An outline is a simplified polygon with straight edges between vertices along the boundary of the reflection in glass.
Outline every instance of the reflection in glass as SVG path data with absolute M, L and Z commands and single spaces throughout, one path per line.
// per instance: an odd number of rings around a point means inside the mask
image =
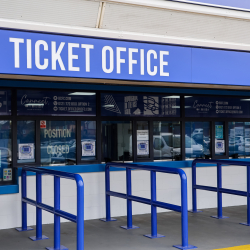
M 76 140 L 76 125 L 74 121 L 46 121 L 46 128 L 41 129 L 40 137 L 41 145 L 41 165 L 52 165 L 56 164 L 65 165 L 72 165 L 76 163 L 76 148 L 75 144 Z
M 185 154 L 187 159 L 190 158 L 200 158 L 209 157 L 211 156 L 210 135 L 210 123 L 208 122 L 186 122 L 185 125 Z
M 140 158 L 149 158 L 149 125 L 148 121 L 137 121 L 137 128 L 136 126 L 137 132 L 137 157 Z
M 11 121 L 6 120 L 2 120 L 1 122 L 0 120 L 0 181 L 4 180 L 3 179 L 3 172 L 4 168 L 8 168 L 11 166 L 12 162 L 12 157 L 11 148 L 12 144 L 11 129 Z M 8 177 L 6 177 L 4 181 L 6 181 Z
M 17 159 L 17 163 L 24 163 L 35 162 L 35 121 L 17 121 L 17 151 L 18 155 Z
M 89 161 L 96 160 L 96 121 L 82 121 L 81 124 L 81 141 L 82 151 L 82 155 L 81 159 L 85 161 Z
M 128 121 L 103 121 L 102 124 L 102 160 L 106 162 L 115 161 L 131 161 L 132 159 L 133 154 L 132 139 L 132 122 Z
M 166 159 L 170 159 L 181 160 L 181 147 L 180 126 L 180 122 L 174 122 L 157 121 L 153 122 L 153 138 L 154 158 L 155 160 Z
M 228 123 L 229 129 L 229 156 L 233 158 L 243 157 L 248 156 L 250 155 L 250 123 L 248 122 L 230 122 Z

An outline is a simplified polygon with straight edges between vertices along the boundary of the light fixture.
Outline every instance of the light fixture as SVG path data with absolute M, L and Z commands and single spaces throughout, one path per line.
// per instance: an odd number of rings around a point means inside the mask
M 165 98 L 180 98 L 180 96 L 164 96 L 166 97 L 162 97 Z
M 240 101 L 250 101 L 250 99 L 240 99 Z
M 44 103 L 29 103 L 24 105 L 26 106 L 24 107 L 31 106 L 44 106 Z
M 92 92 L 74 92 L 67 95 L 88 95 L 86 96 L 96 95 L 96 93 Z
M 114 107 L 114 105 L 105 105 L 102 107 Z
M 185 98 L 190 98 L 194 96 L 192 96 L 185 96 Z

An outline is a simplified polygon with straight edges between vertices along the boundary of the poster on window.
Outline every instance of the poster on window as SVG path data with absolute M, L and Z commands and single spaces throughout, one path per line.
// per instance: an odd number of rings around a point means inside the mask
M 223 125 L 215 125 L 215 138 L 218 139 L 223 139 L 223 133 L 224 135 L 223 130 Z
M 215 140 L 215 153 L 225 153 L 225 140 Z
M 143 141 L 147 140 L 148 142 L 149 138 L 148 135 L 149 131 L 147 130 L 137 130 L 137 141 L 140 141 L 145 140 Z
M 95 156 L 96 152 L 95 154 L 95 141 L 83 141 L 82 144 L 82 156 Z
M 34 143 L 27 143 L 23 144 L 19 144 L 18 147 L 19 147 L 19 151 L 18 156 L 19 160 L 28 159 L 34 159 Z
M 148 155 L 149 153 L 149 144 L 148 140 L 146 141 L 137 141 L 137 155 Z

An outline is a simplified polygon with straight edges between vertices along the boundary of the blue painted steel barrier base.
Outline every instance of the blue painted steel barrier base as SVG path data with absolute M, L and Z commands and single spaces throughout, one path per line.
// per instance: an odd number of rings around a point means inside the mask
M 105 219 L 99 219 L 104 222 L 116 221 L 118 220 L 113 218 L 109 219 L 103 218 Z
M 140 227 L 132 225 L 132 227 L 122 226 L 120 227 L 127 230 L 135 229 L 138 229 Z
M 225 216 L 220 217 L 216 216 L 211 216 L 212 218 L 221 219 L 225 219 L 230 218 Z
M 187 212 L 194 213 L 202 213 L 204 211 L 198 210 L 196 211 L 190 210 Z
M 239 224 L 247 226 L 250 226 L 250 224 L 246 223 L 239 223 Z
M 46 247 L 47 250 L 70 250 L 64 246 L 61 245 L 60 248 L 55 249 L 54 247 Z
M 28 231 L 35 230 L 31 227 L 27 227 L 27 229 L 22 229 L 22 227 L 18 228 L 15 229 L 20 232 L 26 231 Z
M 195 249 L 198 247 L 191 245 L 186 246 L 188 247 L 184 247 L 181 245 L 173 245 L 173 247 L 180 249 Z
M 166 236 L 159 234 L 158 234 L 154 236 L 151 235 L 153 234 L 151 234 L 144 235 L 145 237 L 153 239 L 156 238 L 162 238 Z
M 37 238 L 36 236 L 28 237 L 33 241 L 37 241 L 41 240 L 50 239 L 46 236 L 44 235 L 43 234 L 41 238 Z

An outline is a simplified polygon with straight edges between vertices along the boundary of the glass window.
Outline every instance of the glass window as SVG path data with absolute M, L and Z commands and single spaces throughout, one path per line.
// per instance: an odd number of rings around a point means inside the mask
M 245 154 L 248 158 L 250 155 L 250 122 L 245 122 Z
M 85 161 L 86 161 L 96 160 L 96 121 L 82 121 L 81 124 L 81 139 L 82 151 L 82 155 L 81 159 Z
M 140 158 L 149 158 L 149 125 L 148 121 L 137 121 L 137 157 Z
M 0 115 L 11 115 L 11 90 L 1 90 L 0 93 Z
M 74 121 L 43 121 L 43 128 L 40 129 L 41 153 L 41 165 L 52 165 L 56 164 L 65 165 L 71 165 L 76 164 L 76 148 L 75 144 L 76 140 L 76 125 Z
M 157 121 L 153 122 L 153 140 L 154 158 L 155 160 L 166 159 L 170 159 L 181 160 L 181 147 L 180 126 L 180 122 L 167 122 L 166 122 Z
M 12 145 L 11 126 L 11 121 L 7 120 L 1 120 L 0 123 L 0 178 L 1 184 L 5 184 L 13 180 L 13 175 L 12 170 L 5 168 L 10 168 L 12 163 L 12 155 L 11 151 Z
M 17 163 L 22 163 L 35 162 L 35 121 L 17 121 L 17 152 L 18 156 L 17 159 Z
M 103 161 L 107 162 L 112 161 L 132 161 L 133 152 L 132 141 L 132 122 L 130 121 L 103 121 L 102 124 L 102 157 Z
M 229 157 L 235 158 L 249 156 L 250 154 L 250 127 L 249 122 L 230 122 L 228 123 L 229 129 Z
M 186 158 L 202 158 L 211 157 L 210 135 L 210 123 L 208 122 L 186 122 L 185 125 L 185 150 Z

